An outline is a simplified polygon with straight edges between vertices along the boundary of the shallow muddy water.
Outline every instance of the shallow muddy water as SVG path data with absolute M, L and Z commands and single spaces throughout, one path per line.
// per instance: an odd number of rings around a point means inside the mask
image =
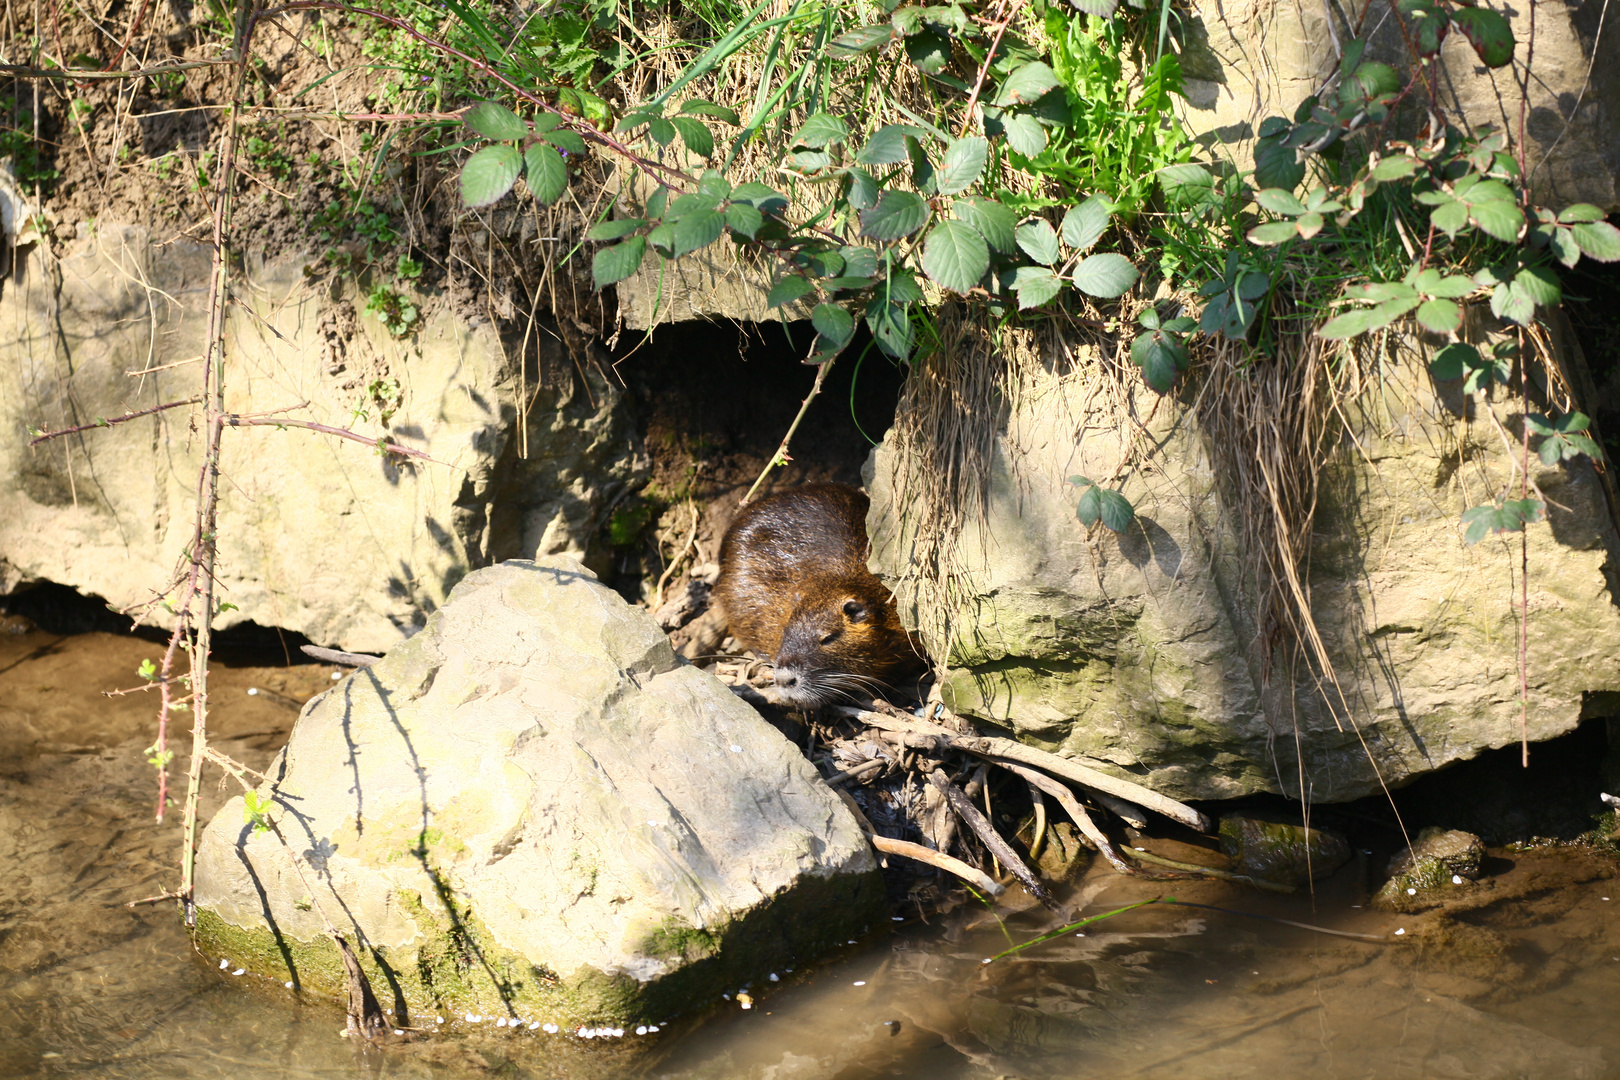
M 155 705 L 142 693 L 106 699 L 100 691 L 137 685 L 136 668 L 161 647 L 139 639 L 100 633 L 62 638 L 38 631 L 0 635 L 0 1077 L 559 1077 L 639 1077 L 700 1080 L 899 1077 L 1158 1078 L 1620 1078 L 1620 885 L 1612 858 L 1578 847 L 1494 851 L 1488 880 L 1462 888 L 1447 915 L 1391 916 L 1364 907 L 1370 870 L 1360 858 L 1310 896 L 1272 896 L 1213 882 L 1144 883 L 1093 867 L 1065 895 L 1070 920 L 1158 896 L 1387 939 L 1378 943 L 1311 932 L 1262 918 L 1163 903 L 1136 909 L 987 965 L 985 958 L 1061 924 L 1043 910 L 962 908 L 924 924 L 912 913 L 836 958 L 747 987 L 753 1009 L 722 999 L 668 1023 L 658 1034 L 584 1039 L 451 1018 L 412 1042 L 361 1052 L 339 1036 L 341 1012 L 195 955 L 170 906 L 123 906 L 177 883 L 178 815 L 152 823 L 153 779 L 145 759 Z M 214 670 L 215 727 L 227 753 L 258 767 L 284 742 L 300 702 L 329 684 L 332 668 L 222 664 Z M 1202 853 L 1166 837 L 1135 840 L 1172 858 L 1195 859 Z M 210 784 L 203 811 L 210 814 L 229 794 Z

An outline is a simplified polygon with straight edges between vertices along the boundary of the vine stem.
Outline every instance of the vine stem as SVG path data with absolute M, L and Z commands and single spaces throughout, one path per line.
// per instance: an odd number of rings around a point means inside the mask
M 1528 732 L 1528 521 L 1521 527 L 1520 610 L 1518 652 L 1518 668 L 1521 702 L 1521 765 L 1527 769 L 1529 764 Z M 1520 347 L 1521 385 L 1524 418 L 1521 436 L 1521 503 L 1529 497 L 1529 385 L 1525 336 L 1522 331 L 1518 334 Z
M 827 373 L 837 357 L 834 357 L 819 365 L 813 385 L 777 449 L 741 501 L 739 506 L 747 506 L 773 468 L 788 461 L 787 453 L 791 440 L 808 411 L 811 404 L 820 393 Z
M 185 599 L 178 618 L 195 625 L 189 655 L 192 685 L 193 739 L 187 776 L 181 894 L 186 926 L 195 926 L 195 855 L 202 767 L 210 752 L 207 737 L 208 707 L 208 661 L 214 605 L 214 582 L 221 443 L 227 417 L 223 393 L 225 312 L 229 297 L 226 241 L 229 233 L 235 172 L 234 163 L 242 95 L 249 66 L 248 49 L 260 9 L 256 4 L 244 4 L 237 14 L 235 51 L 236 69 L 230 108 L 220 139 L 221 176 L 213 222 L 213 252 L 208 305 L 207 353 L 202 373 L 206 436 Z M 200 600 L 201 615 L 192 613 Z

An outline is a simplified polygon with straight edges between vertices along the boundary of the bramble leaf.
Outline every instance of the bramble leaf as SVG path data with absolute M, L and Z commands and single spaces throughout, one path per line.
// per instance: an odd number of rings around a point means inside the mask
M 593 258 L 592 271 L 595 286 L 598 290 L 632 275 L 638 270 L 641 264 L 647 241 L 645 236 L 633 236 L 620 243 L 598 250 Z
M 471 108 L 462 118 L 465 125 L 484 138 L 503 141 L 522 139 L 529 135 L 529 127 L 514 112 L 495 102 L 485 101 Z
M 1111 251 L 1087 257 L 1077 265 L 1071 275 L 1071 279 L 1076 288 L 1094 297 L 1108 299 L 1122 295 L 1135 283 L 1139 275 L 1135 266 L 1123 256 Z
M 938 222 L 925 241 L 921 260 L 924 271 L 940 286 L 958 293 L 967 293 L 979 282 L 989 265 L 989 252 L 985 238 L 964 221 L 949 219 Z
M 911 192 L 888 189 L 882 192 L 875 206 L 860 213 L 861 233 L 878 240 L 889 241 L 901 239 L 922 227 L 929 218 L 930 208 L 922 198 Z
M 538 200 L 543 204 L 548 205 L 556 201 L 567 188 L 567 170 L 562 157 L 554 148 L 540 143 L 534 143 L 523 155 L 528 186 Z
M 502 143 L 484 147 L 473 154 L 462 168 L 460 187 L 464 205 L 470 208 L 479 208 L 493 204 L 510 191 L 523 167 L 523 156 L 515 147 Z
M 1015 239 L 1018 246 L 1032 259 L 1038 263 L 1049 266 L 1057 262 L 1062 255 L 1057 235 L 1049 223 L 1042 219 L 1036 218 L 1019 225 L 1015 230 Z

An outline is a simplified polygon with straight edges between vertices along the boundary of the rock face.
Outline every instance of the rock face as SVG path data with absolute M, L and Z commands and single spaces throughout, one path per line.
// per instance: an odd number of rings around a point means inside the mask
M 417 1017 L 455 1009 L 565 1024 L 659 1020 L 856 936 L 883 916 L 883 890 L 869 846 L 851 815 L 793 746 L 710 675 L 677 660 L 659 628 L 570 559 L 509 562 L 469 574 L 418 635 L 308 704 L 260 794 L 274 800 L 279 829 L 299 854 L 302 877 L 275 835 L 244 827 L 241 797 L 223 808 L 203 834 L 198 859 L 199 946 L 207 953 L 319 993 L 342 994 L 336 950 L 324 937 L 322 913 L 355 941 L 383 1003 Z
M 1356 435 L 1336 449 L 1321 484 L 1307 578 L 1315 616 L 1344 693 L 1329 697 L 1301 670 L 1290 689 L 1286 658 L 1257 656 L 1236 543 L 1237 523 L 1216 485 L 1209 454 L 1191 416 L 1144 390 L 1133 415 L 1152 418 L 1140 441 L 1151 449 L 1121 476 L 1139 519 L 1124 535 L 1081 526 L 1069 476 L 1112 477 L 1137 434 L 1118 430 L 1091 375 L 1053 378 L 1027 392 L 998 440 L 987 520 L 970 524 L 958 543 L 961 630 L 950 644 L 946 701 L 1044 748 L 1097 761 L 1179 799 L 1225 798 L 1262 790 L 1299 794 L 1295 722 L 1308 797 L 1321 803 L 1352 799 L 1520 738 L 1516 600 L 1517 546 L 1493 537 L 1471 548 L 1460 537 L 1460 512 L 1504 489 L 1513 471 L 1494 426 L 1450 384 L 1435 386 L 1419 364 L 1396 365 L 1362 411 L 1346 408 Z M 1554 503 L 1549 521 L 1529 527 L 1529 739 L 1567 733 L 1582 718 L 1583 696 L 1620 689 L 1620 615 L 1611 590 L 1616 542 L 1598 477 L 1584 458 L 1546 469 L 1531 445 L 1533 478 Z M 893 452 L 887 441 L 867 465 L 873 569 L 905 598 L 911 541 L 892 487 Z M 1516 404 L 1494 405 L 1504 430 L 1520 430 Z
M 1509 22 L 1518 41 L 1514 68 L 1486 69 L 1460 32 L 1450 33 L 1432 70 L 1439 100 L 1459 122 L 1472 126 L 1488 124 L 1520 137 L 1519 91 L 1514 74 L 1528 57 L 1533 67 L 1524 126 L 1525 148 L 1539 199 L 1557 208 L 1583 200 L 1613 211 L 1620 209 L 1620 67 L 1602 60 L 1620 54 L 1620 23 L 1603 17 L 1602 3 L 1537 6 L 1532 57 L 1527 49 L 1532 17 L 1526 5 L 1492 4 Z M 1288 116 L 1340 66 L 1336 44 L 1356 36 L 1339 18 L 1330 29 L 1325 6 L 1303 0 L 1197 0 L 1184 22 L 1186 46 L 1182 56 L 1188 100 L 1181 113 L 1193 134 L 1227 145 L 1224 151 L 1246 158 L 1261 121 L 1271 115 Z M 1368 57 L 1401 66 L 1403 80 L 1411 77 L 1397 16 L 1383 0 L 1355 9 L 1370 32 Z
M 568 374 L 525 383 L 491 328 L 474 328 L 442 307 L 407 339 L 393 337 L 351 287 L 323 297 L 304 285 L 301 258 L 266 265 L 249 263 L 227 326 L 227 409 L 244 413 L 289 409 L 289 417 L 391 438 L 427 452 L 438 464 L 393 465 L 366 445 L 305 431 L 247 427 L 226 432 L 219 534 L 222 592 L 237 608 L 220 625 L 245 619 L 302 632 L 318 642 L 363 651 L 383 650 L 416 629 L 466 571 L 501 558 L 584 553 L 604 505 L 641 468 L 618 394 L 602 380 L 579 386 L 566 355 L 541 364 Z M 84 233 L 59 263 L 25 247 L 16 276 L 0 287 L 0 413 L 9 436 L 0 446 L 0 592 L 43 578 L 102 596 L 119 607 L 151 599 L 189 540 L 201 452 L 189 409 L 175 409 L 29 449 L 27 431 L 85 424 L 196 395 L 205 323 L 209 251 L 183 240 L 157 247 L 143 230 L 103 225 Z M 176 365 L 138 378 L 125 373 Z

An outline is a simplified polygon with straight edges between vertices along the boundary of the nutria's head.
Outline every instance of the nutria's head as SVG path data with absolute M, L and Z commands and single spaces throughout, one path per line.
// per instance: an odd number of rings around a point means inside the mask
M 896 617 L 887 596 L 869 589 L 845 589 L 802 600 L 796 607 L 775 658 L 775 682 L 780 699 L 799 708 L 814 709 L 837 700 L 869 699 L 886 688 L 885 678 L 918 662 L 917 651 Z

